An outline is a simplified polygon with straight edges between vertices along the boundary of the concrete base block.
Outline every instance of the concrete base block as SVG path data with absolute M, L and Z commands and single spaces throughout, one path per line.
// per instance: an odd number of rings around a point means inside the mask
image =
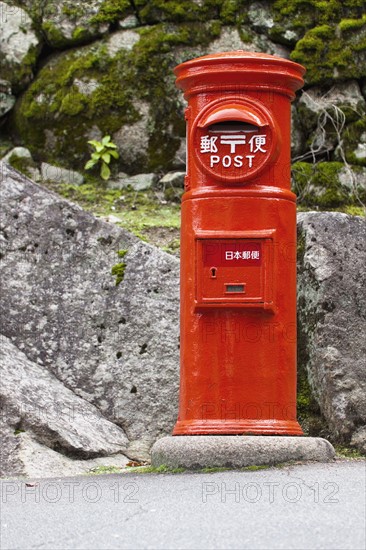
M 272 465 L 292 461 L 315 461 L 326 462 L 334 458 L 335 454 L 333 446 L 326 440 L 321 438 L 289 436 L 215 436 L 199 436 L 179 436 L 165 437 L 157 441 L 152 448 L 152 465 L 157 467 L 163 465 L 172 468 L 200 469 L 207 467 L 227 467 L 238 468 L 253 465 Z

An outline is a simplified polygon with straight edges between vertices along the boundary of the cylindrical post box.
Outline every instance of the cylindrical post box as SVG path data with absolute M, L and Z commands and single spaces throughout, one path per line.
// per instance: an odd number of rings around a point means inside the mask
M 177 86 L 183 90 L 188 103 L 186 111 L 187 129 L 187 172 L 182 203 L 181 250 L 181 370 L 179 416 L 172 435 L 217 434 L 278 434 L 301 435 L 302 431 L 296 419 L 296 198 L 290 187 L 290 104 L 303 82 L 304 67 L 272 55 L 236 51 L 197 58 L 176 66 Z

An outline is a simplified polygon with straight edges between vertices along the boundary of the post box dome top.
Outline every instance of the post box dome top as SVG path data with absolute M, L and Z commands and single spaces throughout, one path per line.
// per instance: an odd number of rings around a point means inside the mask
M 293 99 L 296 91 L 304 85 L 303 77 L 306 69 L 301 65 L 274 55 L 238 50 L 236 51 L 210 54 L 187 61 L 175 67 L 174 72 L 177 77 L 176 85 L 184 91 L 186 97 L 207 91 L 236 91 L 248 89 L 268 89 L 274 92 L 283 93 Z

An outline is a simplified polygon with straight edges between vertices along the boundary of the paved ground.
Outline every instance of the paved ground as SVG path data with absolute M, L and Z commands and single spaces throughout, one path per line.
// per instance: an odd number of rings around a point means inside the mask
M 1 536 L 1 549 L 10 549 L 156 549 L 342 549 L 365 550 L 365 488 L 365 461 L 345 461 L 331 464 L 311 464 L 283 468 L 240 472 L 165 474 L 133 474 L 39 480 L 36 485 L 27 487 L 24 481 L 2 481 Z

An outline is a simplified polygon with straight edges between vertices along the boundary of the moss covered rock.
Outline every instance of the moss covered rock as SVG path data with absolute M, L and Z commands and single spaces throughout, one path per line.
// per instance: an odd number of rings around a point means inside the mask
M 362 150 L 362 146 L 366 137 L 365 115 L 366 111 L 366 103 L 357 81 L 352 80 L 336 84 L 330 89 L 318 86 L 313 87 L 303 92 L 297 104 L 297 109 L 299 116 L 296 127 L 301 127 L 307 138 L 307 148 L 314 157 L 332 160 L 342 161 L 346 160 L 353 164 L 364 164 L 365 156 Z
M 72 45 L 82 44 L 107 33 L 111 24 L 128 16 L 132 11 L 131 3 L 127 0 L 93 0 L 88 2 L 69 0 L 62 0 L 56 4 L 52 1 L 47 2 L 42 15 L 41 27 L 50 45 L 57 48 L 63 48 Z
M 302 39 L 307 32 L 321 25 L 335 25 L 345 18 L 354 19 L 361 18 L 365 10 L 364 0 L 275 0 L 270 7 L 274 24 L 270 27 L 269 34 L 272 39 L 278 42 L 295 46 L 298 40 Z
M 220 20 L 224 24 L 240 23 L 247 18 L 247 12 L 250 2 L 247 0 L 135 0 L 134 3 L 139 19 L 142 24 L 155 24 L 162 21 L 167 21 L 176 23 L 187 22 L 206 22 L 212 19 Z
M 307 69 L 306 80 L 307 84 L 328 84 L 333 81 L 364 77 L 366 62 L 366 14 L 358 19 L 345 19 L 336 24 L 321 24 L 308 31 L 302 39 L 298 41 L 290 57 L 295 61 L 305 65 Z
M 10 2 L 0 2 L 0 68 L 1 78 L 11 83 L 12 90 L 16 93 L 22 90 L 33 79 L 33 72 L 41 45 L 41 40 L 33 28 L 32 21 L 26 11 Z
M 60 49 L 87 43 L 107 33 L 112 25 L 133 13 L 133 6 L 129 0 L 91 0 L 87 2 L 79 0 L 60 0 L 56 2 L 52 0 L 9 0 L 9 3 L 22 7 L 32 19 L 34 27 L 40 32 L 49 46 L 53 48 Z
M 59 161 L 66 165 L 81 167 L 89 155 L 87 140 L 118 131 L 124 123 L 135 123 L 141 116 L 134 106 L 134 89 L 126 83 L 132 81 L 128 60 L 128 48 L 124 49 L 121 44 L 117 55 L 108 50 L 109 44 L 108 39 L 54 56 L 40 72 L 34 83 L 30 86 L 17 106 L 14 120 L 16 131 L 23 141 L 28 144 L 36 159 L 52 162 Z
M 345 128 L 343 135 L 342 147 L 337 148 L 334 155 L 342 159 L 345 157 L 348 162 L 362 166 L 366 166 L 366 120 L 364 115 L 356 121 Z
M 11 166 L 20 172 L 33 180 L 37 182 L 41 180 L 40 173 L 36 164 L 32 158 L 31 154 L 29 150 L 23 147 L 15 147 L 6 154 L 2 159 L 2 161 L 7 162 Z
M 175 87 L 172 69 L 176 64 L 198 55 L 221 50 L 231 50 L 237 48 L 257 49 L 279 53 L 275 45 L 265 38 L 253 47 L 249 38 L 242 37 L 242 32 L 232 27 L 222 27 L 218 22 L 180 24 L 164 23 L 134 30 L 117 31 L 90 45 L 69 50 L 51 57 L 18 103 L 14 118 L 15 135 L 28 146 L 37 160 L 69 166 L 80 170 L 89 156 L 88 139 L 100 139 L 104 134 L 112 135 L 120 153 L 120 159 L 115 164 L 115 170 L 130 173 L 146 172 L 171 169 L 176 163 L 176 154 L 179 150 L 185 134 L 185 125 L 183 113 L 184 103 L 181 95 Z
M 314 164 L 306 162 L 297 162 L 292 166 L 293 186 L 293 190 L 297 194 L 299 205 L 313 208 L 316 207 L 322 209 L 336 208 L 347 205 L 353 205 L 358 206 L 366 201 L 366 176 L 365 172 L 361 167 L 353 166 L 346 166 L 341 162 L 321 162 Z

